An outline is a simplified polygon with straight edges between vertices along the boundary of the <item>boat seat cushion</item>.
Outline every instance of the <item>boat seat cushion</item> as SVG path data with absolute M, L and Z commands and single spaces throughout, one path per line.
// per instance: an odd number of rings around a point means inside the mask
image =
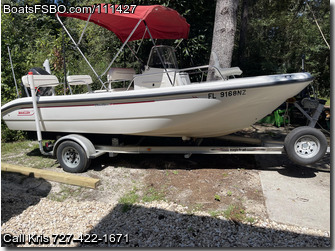
M 135 70 L 132 68 L 110 68 L 107 74 L 107 80 L 108 82 L 125 81 L 132 81 L 135 74 Z
M 241 75 L 243 73 L 241 69 L 238 67 L 232 67 L 230 68 L 221 68 L 219 69 L 222 75 L 225 76 Z
M 54 75 L 33 75 L 34 85 L 36 87 L 52 87 L 56 86 L 60 84 L 57 77 Z M 22 82 L 26 87 L 30 87 L 29 83 L 28 82 L 28 75 L 26 75 L 22 77 Z
M 225 68 L 221 68 L 218 58 L 217 54 L 213 51 L 211 54 L 211 55 L 213 59 L 213 66 L 218 70 L 219 70 L 223 77 L 227 77 L 231 76 L 240 75 L 243 73 L 241 69 L 238 67 Z M 220 74 L 219 75 L 217 71 L 215 71 L 215 75 L 218 77 L 221 77 Z
M 87 75 L 69 75 L 68 77 L 67 75 L 67 80 L 70 85 L 88 85 L 93 83 L 91 76 Z

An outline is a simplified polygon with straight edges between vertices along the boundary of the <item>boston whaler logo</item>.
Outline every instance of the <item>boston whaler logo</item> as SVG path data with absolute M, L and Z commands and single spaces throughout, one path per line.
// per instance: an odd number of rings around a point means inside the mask
M 31 110 L 20 110 L 22 111 L 18 111 L 18 116 L 33 116 L 34 114 L 35 113 Z

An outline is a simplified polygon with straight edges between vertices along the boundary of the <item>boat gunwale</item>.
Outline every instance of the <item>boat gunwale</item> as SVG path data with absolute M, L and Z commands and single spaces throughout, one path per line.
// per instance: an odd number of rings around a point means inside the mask
M 302 72 L 307 76 L 304 78 L 290 79 L 270 81 L 250 84 L 248 83 L 237 84 L 236 86 L 226 85 L 220 85 L 216 84 L 215 86 L 206 85 L 206 87 L 198 85 L 202 84 L 193 84 L 191 88 L 183 89 L 186 87 L 176 89 L 176 87 L 169 87 L 164 89 L 164 92 L 157 90 L 162 90 L 163 88 L 157 88 L 155 92 L 143 94 L 134 94 L 133 91 L 128 91 L 116 92 L 119 93 L 125 93 L 125 95 L 119 96 L 112 95 L 99 97 L 102 93 L 93 93 L 83 94 L 77 94 L 80 95 L 87 95 L 87 98 L 75 100 L 71 99 L 67 100 L 63 97 L 72 97 L 75 95 L 47 96 L 39 96 L 42 97 L 57 97 L 58 100 L 37 100 L 37 104 L 45 108 L 52 107 L 56 105 L 59 107 L 71 104 L 75 106 L 85 106 L 89 102 L 101 102 L 108 101 L 110 102 L 124 100 L 125 103 L 129 103 L 129 100 L 140 100 L 137 102 L 141 102 L 148 98 L 168 97 L 169 96 L 174 97 L 184 95 L 194 95 L 206 93 L 241 89 L 250 89 L 264 87 L 287 85 L 313 81 L 314 77 L 306 72 Z M 33 106 L 31 100 L 27 100 L 19 103 L 15 103 L 1 108 L 2 117 L 11 112 L 17 109 L 29 109 Z M 293 73 L 289 74 L 269 75 L 234 79 L 231 80 L 246 80 L 254 78 L 269 77 L 282 76 L 284 77 L 296 74 L 303 74 L 301 73 Z M 105 92 L 102 94 L 110 94 L 114 92 Z M 23 99 L 29 99 L 29 96 Z M 20 100 L 21 99 L 16 99 L 12 101 Z M 213 83 L 212 81 L 207 83 Z M 59 104 L 65 104 L 60 106 Z

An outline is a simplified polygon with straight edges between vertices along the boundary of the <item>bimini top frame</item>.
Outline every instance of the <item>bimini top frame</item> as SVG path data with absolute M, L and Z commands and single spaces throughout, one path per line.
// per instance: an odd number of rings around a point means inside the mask
M 97 4 L 92 6 L 90 13 L 84 13 L 80 14 L 72 13 L 57 13 L 56 16 L 58 20 L 74 44 L 105 89 L 107 89 L 102 80 L 101 77 L 105 75 L 127 43 L 131 41 L 150 38 L 155 46 L 154 39 L 175 39 L 186 38 L 188 37 L 190 25 L 186 21 L 178 12 L 172 9 L 159 5 L 137 6 L 133 5 L 132 11 L 114 11 L 123 7 L 122 5 L 102 4 Z M 80 49 L 79 45 L 86 29 L 88 22 L 92 22 L 114 32 L 119 39 L 123 42 L 123 44 L 114 57 L 104 72 L 99 76 Z M 83 20 L 86 20 L 86 24 L 77 43 L 75 41 L 61 20 L 60 16 L 76 18 Z M 171 81 L 170 77 L 165 67 L 165 71 Z

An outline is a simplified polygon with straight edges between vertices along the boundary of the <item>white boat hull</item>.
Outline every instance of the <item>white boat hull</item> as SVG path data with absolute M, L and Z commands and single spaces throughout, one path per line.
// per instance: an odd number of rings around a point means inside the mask
M 43 132 L 81 133 L 114 134 L 156 136 L 177 137 L 214 137 L 229 134 L 240 130 L 253 124 L 274 110 L 287 99 L 297 94 L 309 84 L 312 79 L 308 73 L 297 73 L 289 74 L 235 79 L 226 81 L 208 82 L 200 84 L 146 90 L 84 94 L 79 95 L 39 97 L 38 104 L 41 121 L 41 128 Z M 34 111 L 31 104 L 31 98 L 21 98 L 13 101 L 2 107 L 2 116 L 8 127 L 13 130 L 36 131 Z

